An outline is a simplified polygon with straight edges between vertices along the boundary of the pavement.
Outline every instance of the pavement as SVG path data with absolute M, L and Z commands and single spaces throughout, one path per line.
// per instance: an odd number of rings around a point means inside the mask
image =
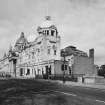
M 103 84 L 88 84 L 76 82 L 66 81 L 64 84 L 62 81 L 56 80 L 57 81 L 53 80 L 47 80 L 50 82 L 55 82 L 61 85 L 61 88 L 58 89 L 57 92 L 61 93 L 67 96 L 70 96 L 70 99 L 72 99 L 76 101 L 78 101 L 80 99 L 82 100 L 79 102 L 84 102 L 84 105 L 105 105 L 105 85 Z M 79 104 L 77 105 L 83 105 L 81 104 L 83 103 Z M 85 103 L 87 102 L 88 104 Z M 75 103 L 74 105 L 76 105 Z M 88 103 L 89 102 L 91 103 Z
M 85 88 L 80 85 L 80 83 L 78 83 L 67 81 L 66 82 L 64 85 L 62 81 L 47 80 L 43 80 L 27 79 L 14 79 L 10 80 L 1 80 L 0 83 L 0 105 L 30 105 L 47 105 L 68 105 L 105 105 L 105 89 L 103 90 L 92 88 Z M 86 83 L 84 86 L 86 87 Z M 45 103 L 48 102 L 50 103 Z
M 71 86 L 77 86 L 91 88 L 95 88 L 105 90 L 105 84 L 94 84 L 96 83 L 92 84 L 89 84 L 77 82 L 67 81 L 64 83 L 62 81 L 58 80 L 51 80 L 52 82 L 56 82 L 64 85 Z
M 66 85 L 79 86 L 92 88 L 105 89 L 105 85 L 101 84 L 92 84 L 80 83 L 76 82 L 78 83 L 74 82 L 67 82 L 65 83 Z

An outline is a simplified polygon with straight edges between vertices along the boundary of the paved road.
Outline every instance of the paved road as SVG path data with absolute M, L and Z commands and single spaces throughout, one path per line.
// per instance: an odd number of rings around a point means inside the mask
M 97 103 L 97 105 L 99 104 L 100 105 L 105 105 L 105 90 L 97 89 L 93 88 L 89 88 L 77 86 L 73 86 L 69 85 L 70 86 L 64 85 L 62 83 L 61 88 L 57 89 L 56 93 L 57 92 L 63 94 L 67 95 L 65 96 L 69 96 L 74 97 L 72 98 L 79 100 L 77 99 L 82 99 L 82 101 L 86 100 L 85 101 L 87 100 L 94 103 Z
M 63 97 L 70 101 L 70 103 L 69 101 L 70 105 L 105 105 L 105 90 L 103 89 L 93 88 L 87 87 L 75 86 L 71 85 L 67 85 L 56 82 L 55 83 L 59 83 L 57 84 L 60 86 L 58 86 L 59 88 L 53 90 L 49 88 L 50 89 L 45 91 L 50 93 L 48 94 L 54 96 L 59 96 L 59 94 Z M 48 80 L 49 82 L 53 82 L 53 83 L 55 82 Z M 42 82 L 48 82 L 46 81 L 42 80 L 44 81 Z
M 20 80 L 16 79 L 18 80 L 1 80 L 0 83 L 0 105 L 105 105 L 105 90 L 89 88 L 84 87 L 74 86 L 69 85 L 57 84 L 57 82 L 54 82 L 42 80 Z
M 77 86 L 69 85 L 61 84 L 60 82 L 59 86 L 60 85 L 58 89 L 55 91 L 54 89 L 53 93 L 50 94 L 56 95 L 56 93 L 61 93 L 59 94 L 64 95 L 70 97 L 71 100 L 74 100 L 80 102 L 81 100 L 83 104 L 88 105 L 105 105 L 105 90 L 103 89 L 94 88 L 86 87 Z M 83 105 L 81 104 L 79 103 L 79 105 Z M 57 83 L 56 81 L 55 83 Z

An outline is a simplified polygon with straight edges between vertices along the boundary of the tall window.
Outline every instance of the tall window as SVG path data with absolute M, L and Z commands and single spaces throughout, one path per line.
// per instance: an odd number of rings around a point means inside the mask
M 71 67 L 69 67 L 69 74 L 71 74 Z
M 40 75 L 40 69 L 38 69 L 38 75 Z
M 43 33 L 44 36 L 44 29 L 42 33 Z
M 54 55 L 56 55 L 56 50 L 54 50 Z
M 67 70 L 67 65 L 65 65 L 65 70 Z
M 48 54 L 50 54 L 50 49 L 48 49 Z
M 20 76 L 23 76 L 23 69 L 21 67 L 20 72 Z
M 37 49 L 39 54 L 40 50 L 40 49 Z
M 47 35 L 47 30 L 45 30 L 45 35 Z
M 38 57 L 40 53 L 40 49 L 38 47 L 37 51 Z
M 67 70 L 67 68 L 68 66 L 63 64 L 62 63 L 61 68 L 62 71 Z
M 34 70 L 35 69 L 32 69 L 32 75 Z
M 49 30 L 47 30 L 47 35 L 49 35 Z
M 34 52 L 32 52 L 32 59 L 34 59 Z
M 30 69 L 27 69 L 27 74 L 25 75 L 29 75 L 30 73 Z
M 36 76 L 36 71 L 34 67 L 34 73 Z
M 54 30 L 51 30 L 51 36 L 54 36 Z

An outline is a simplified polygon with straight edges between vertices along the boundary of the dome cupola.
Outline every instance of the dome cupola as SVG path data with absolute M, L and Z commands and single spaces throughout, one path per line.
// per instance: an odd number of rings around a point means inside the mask
M 23 32 L 21 32 L 21 34 L 18 40 L 17 40 L 15 45 L 21 44 L 28 43 L 27 39 L 25 37 Z
M 52 21 L 50 16 L 46 16 L 44 22 L 42 22 L 42 23 L 37 29 L 38 34 L 41 35 L 43 35 L 50 36 L 48 35 L 53 36 L 57 36 L 57 32 L 58 34 L 57 29 L 54 24 L 53 21 Z
M 47 28 L 55 24 L 53 23 L 50 16 L 46 16 L 45 19 L 40 26 L 42 28 Z
M 21 32 L 21 34 L 19 38 L 17 40 L 14 47 L 16 48 L 13 48 L 17 51 L 21 51 L 21 50 L 25 49 L 25 48 L 28 44 L 28 42 L 23 32 Z

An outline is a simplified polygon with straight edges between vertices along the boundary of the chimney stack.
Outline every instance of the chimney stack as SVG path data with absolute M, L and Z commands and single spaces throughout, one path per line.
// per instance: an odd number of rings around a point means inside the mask
M 93 59 L 92 60 L 93 65 L 94 63 L 94 48 L 93 48 L 89 50 L 89 58 Z

